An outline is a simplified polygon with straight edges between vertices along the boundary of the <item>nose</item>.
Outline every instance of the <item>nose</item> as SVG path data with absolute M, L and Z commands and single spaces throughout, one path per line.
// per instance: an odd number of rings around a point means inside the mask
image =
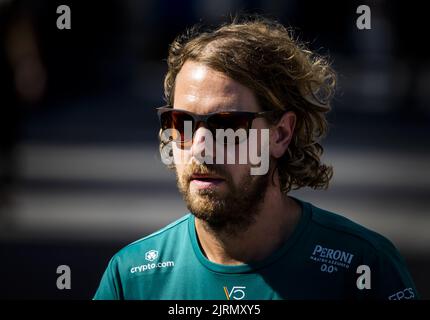
M 210 130 L 203 126 L 199 126 L 197 123 L 197 128 L 195 132 L 193 137 L 193 141 L 191 149 L 192 157 L 200 163 L 214 164 L 214 155 L 215 154 L 214 147 L 214 138 Z

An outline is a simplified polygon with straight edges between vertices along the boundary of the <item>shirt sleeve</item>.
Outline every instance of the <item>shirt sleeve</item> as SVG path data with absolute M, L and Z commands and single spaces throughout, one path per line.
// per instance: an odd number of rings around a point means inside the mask
M 371 268 L 376 270 L 372 274 L 372 285 L 374 285 L 374 292 L 376 299 L 387 300 L 405 300 L 420 299 L 412 278 L 407 268 L 406 263 L 392 243 L 389 240 L 385 239 L 379 244 L 381 245 L 376 261 L 376 265 Z
M 117 263 L 114 256 L 110 261 L 103 275 L 98 288 L 92 300 L 123 300 L 121 287 L 121 283 L 119 275 Z

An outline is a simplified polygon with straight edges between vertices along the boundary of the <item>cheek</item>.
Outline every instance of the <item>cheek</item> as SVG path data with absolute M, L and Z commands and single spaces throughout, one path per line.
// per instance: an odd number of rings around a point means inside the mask
M 250 172 L 250 166 L 246 165 L 229 165 L 224 168 L 229 172 L 229 173 L 233 181 L 232 181 L 235 186 L 238 186 L 241 182 L 245 176 L 249 176 Z
M 176 164 L 175 167 L 176 173 L 179 178 L 183 176 L 182 175 L 184 171 L 184 165 L 178 164 Z
M 172 143 L 173 159 L 173 161 L 176 167 L 181 166 L 183 167 L 189 160 L 191 156 L 191 153 L 189 149 L 182 149 L 178 147 L 177 147 L 176 143 Z
M 183 165 L 176 165 L 175 168 L 175 174 L 176 172 L 178 186 L 180 190 L 185 191 L 188 187 L 186 177 L 184 176 L 186 169 L 187 168 Z
M 216 163 L 220 164 L 229 165 L 248 165 L 250 162 L 249 156 L 248 139 L 238 144 L 227 144 L 223 145 L 217 144 L 216 147 L 217 148 L 223 149 L 223 157 L 219 157 L 219 153 L 216 153 Z

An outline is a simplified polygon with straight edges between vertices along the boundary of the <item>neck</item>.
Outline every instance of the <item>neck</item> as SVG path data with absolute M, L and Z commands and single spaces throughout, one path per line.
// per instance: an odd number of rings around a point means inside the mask
M 299 204 L 293 199 L 282 194 L 279 190 L 269 189 L 266 193 L 264 201 L 261 206 L 254 223 L 245 230 L 233 235 L 220 232 L 215 232 L 205 221 L 196 218 L 195 223 L 197 235 L 202 249 L 208 259 L 213 262 L 228 265 L 235 265 L 260 261 L 271 255 L 275 251 L 280 248 L 285 241 L 290 237 L 301 216 L 301 209 Z

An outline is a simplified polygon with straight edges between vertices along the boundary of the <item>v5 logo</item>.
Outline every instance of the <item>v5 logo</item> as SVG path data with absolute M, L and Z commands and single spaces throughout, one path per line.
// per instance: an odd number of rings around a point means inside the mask
M 233 299 L 236 300 L 243 300 L 241 299 L 245 298 L 245 291 L 243 291 L 247 288 L 244 286 L 233 286 L 230 292 L 226 286 L 223 287 L 227 300 Z

